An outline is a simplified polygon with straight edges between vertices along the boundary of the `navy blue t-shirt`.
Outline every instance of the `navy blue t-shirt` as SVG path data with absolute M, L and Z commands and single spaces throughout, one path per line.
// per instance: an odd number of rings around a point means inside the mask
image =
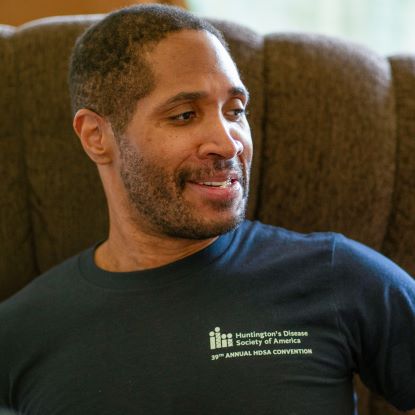
M 415 409 L 415 282 L 395 264 L 369 248 L 335 233 L 301 234 L 247 220 L 235 230 L 223 235 L 202 251 L 165 266 L 143 271 L 118 273 L 105 271 L 95 266 L 93 247 L 70 259 L 36 279 L 20 292 L 0 305 L 0 406 L 9 406 L 27 415 L 206 414 L 351 415 L 354 411 L 352 376 L 356 371 L 369 388 L 382 395 L 401 410 Z

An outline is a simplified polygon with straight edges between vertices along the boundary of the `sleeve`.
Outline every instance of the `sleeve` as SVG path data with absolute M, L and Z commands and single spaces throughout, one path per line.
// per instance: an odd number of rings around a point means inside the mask
M 1 305 L 0 303 L 0 343 L 1 347 L 0 356 L 0 410 L 4 409 L 9 403 L 9 371 L 7 359 L 8 341 L 7 330 L 6 332 L 7 323 L 4 318 Z
M 332 260 L 334 280 L 334 294 L 338 315 L 338 325 L 352 356 L 356 371 L 368 388 L 382 396 L 400 410 L 415 409 L 415 282 L 409 275 L 390 260 L 373 250 L 357 242 L 348 239 L 341 235 L 336 235 Z
M 0 303 L 0 415 L 6 414 L 5 410 L 12 411 L 13 388 L 12 386 L 13 370 L 22 360 L 21 355 L 26 352 L 28 343 L 23 334 L 22 326 L 21 322 L 27 321 L 27 314 L 23 313 L 15 313 L 14 308 L 14 300 L 11 298 Z

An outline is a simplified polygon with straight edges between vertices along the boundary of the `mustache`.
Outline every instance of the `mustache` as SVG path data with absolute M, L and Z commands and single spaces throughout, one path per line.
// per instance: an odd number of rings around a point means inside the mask
M 227 160 L 215 159 L 217 160 L 212 160 L 210 165 L 206 165 L 196 168 L 184 168 L 178 172 L 177 178 L 177 182 L 180 189 L 183 190 L 187 181 L 192 181 L 196 182 L 216 175 L 221 173 L 232 174 L 236 175 L 239 182 L 245 187 L 247 181 L 246 172 L 243 164 L 238 160 L 230 159 L 232 160 Z

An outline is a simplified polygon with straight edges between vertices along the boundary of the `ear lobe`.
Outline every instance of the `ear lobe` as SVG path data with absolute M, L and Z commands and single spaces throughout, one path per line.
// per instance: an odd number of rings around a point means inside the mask
M 109 164 L 113 159 L 113 142 L 114 144 L 112 129 L 109 123 L 102 117 L 93 111 L 86 109 L 79 109 L 75 115 L 73 122 L 73 127 L 81 142 L 83 149 L 91 159 L 93 161 L 97 164 Z

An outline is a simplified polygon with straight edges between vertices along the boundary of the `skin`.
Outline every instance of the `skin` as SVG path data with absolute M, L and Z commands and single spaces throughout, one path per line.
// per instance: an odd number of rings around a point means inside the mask
M 110 225 L 109 238 L 95 250 L 95 262 L 101 269 L 120 272 L 152 268 L 164 265 L 192 254 L 213 243 L 218 235 L 234 227 L 243 219 L 247 196 L 249 172 L 252 156 L 252 139 L 244 111 L 248 100 L 247 93 L 233 61 L 216 37 L 205 31 L 184 30 L 172 34 L 160 42 L 147 56 L 155 74 L 156 87 L 149 95 L 137 102 L 134 116 L 121 137 L 116 137 L 108 120 L 89 110 L 83 108 L 76 113 L 73 125 L 88 156 L 96 163 L 108 202 Z M 222 181 L 232 179 L 231 185 L 225 188 L 209 187 L 200 183 Z

